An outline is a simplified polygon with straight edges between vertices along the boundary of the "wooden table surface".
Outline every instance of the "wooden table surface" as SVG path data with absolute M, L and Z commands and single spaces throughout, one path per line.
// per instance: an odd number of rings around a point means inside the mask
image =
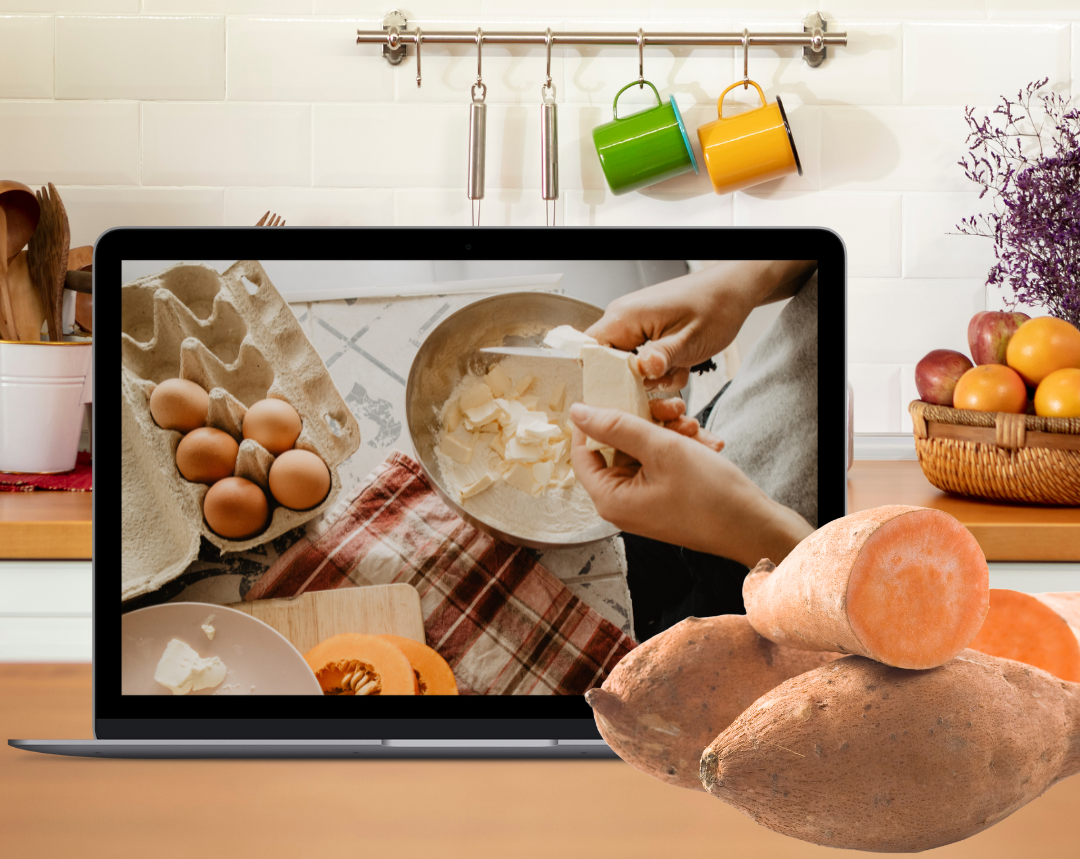
M 555 857 L 780 857 L 787 859 L 851 858 L 853 852 L 821 848 L 765 830 L 709 795 L 667 786 L 618 761 L 545 762 L 533 761 L 132 761 L 52 757 L 18 750 L 0 745 L 0 855 L 14 857 L 182 859 L 201 854 L 242 857 L 436 856 L 440 859 L 551 859 Z M 91 678 L 89 665 L 7 665 L 0 665 L 0 738 L 91 738 Z M 1071 778 L 986 832 L 934 852 L 935 859 L 1005 859 L 1080 855 L 1080 777 Z
M 1080 561 L 1080 508 L 1052 507 L 985 502 L 944 493 L 930 484 L 916 461 L 856 461 L 848 475 L 848 512 L 892 504 L 907 504 L 940 509 L 953 515 L 972 531 L 989 561 Z
M 43 491 L 37 490 L 29 492 L 0 492 L 0 560 L 17 559 L 90 559 L 92 544 L 92 492 Z

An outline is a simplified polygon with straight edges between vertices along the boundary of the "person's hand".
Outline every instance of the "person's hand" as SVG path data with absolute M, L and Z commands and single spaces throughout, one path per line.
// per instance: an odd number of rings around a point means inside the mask
M 570 413 L 574 426 L 571 459 L 575 474 L 591 497 L 601 517 L 625 531 L 704 552 L 725 556 L 752 568 L 763 557 L 778 563 L 813 529 L 798 513 L 771 500 L 729 460 L 689 437 L 617 410 L 592 408 L 576 403 Z M 586 449 L 586 435 L 617 450 L 613 465 L 607 468 L 602 454 Z
M 703 429 L 696 419 L 685 416 L 686 404 L 681 398 L 673 397 L 658 399 L 650 399 L 649 404 L 652 417 L 667 429 L 671 429 L 704 445 L 717 452 L 721 451 L 724 446 L 723 440 Z
M 624 295 L 611 303 L 600 320 L 585 331 L 601 343 L 626 351 L 638 348 L 638 368 L 646 380 L 646 388 L 674 391 L 685 387 L 691 367 L 720 353 L 732 343 L 752 309 L 758 305 L 792 296 L 812 273 L 816 261 L 781 260 L 763 261 L 730 260 L 717 263 L 704 270 Z

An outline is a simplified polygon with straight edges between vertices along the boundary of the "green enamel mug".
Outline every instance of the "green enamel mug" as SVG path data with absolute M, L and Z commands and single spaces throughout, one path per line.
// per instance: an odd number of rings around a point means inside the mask
M 607 182 L 614 195 L 624 194 L 674 177 L 690 171 L 698 172 L 697 162 L 674 97 L 668 102 L 662 101 L 654 85 L 648 81 L 635 81 L 618 91 L 613 104 L 614 120 L 593 129 L 593 140 Z M 656 96 L 658 105 L 620 118 L 618 114 L 618 98 L 624 91 L 640 84 L 647 84 Z

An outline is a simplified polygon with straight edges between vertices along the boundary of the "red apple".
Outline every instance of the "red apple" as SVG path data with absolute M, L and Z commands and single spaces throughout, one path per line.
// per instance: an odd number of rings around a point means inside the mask
M 1006 364 L 1006 347 L 1012 335 L 1022 323 L 1031 318 L 1023 312 L 983 311 L 974 315 L 969 323 L 968 334 L 968 344 L 974 362 L 979 365 L 995 363 Z
M 960 377 L 973 366 L 971 361 L 963 354 L 953 350 L 938 349 L 930 352 L 920 360 L 916 367 L 915 374 L 916 387 L 922 400 L 930 403 L 952 407 L 954 390 Z

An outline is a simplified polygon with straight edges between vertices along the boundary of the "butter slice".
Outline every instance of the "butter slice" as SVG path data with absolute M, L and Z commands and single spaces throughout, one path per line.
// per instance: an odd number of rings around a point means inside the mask
M 518 489 L 528 494 L 532 494 L 535 486 L 533 469 L 529 466 L 521 463 L 514 463 L 508 471 L 503 475 L 503 479 L 508 483 Z
M 530 411 L 535 411 L 538 401 L 537 395 L 526 395 L 518 398 L 518 402 L 525 406 Z
M 218 686 L 225 678 L 228 669 L 219 657 L 201 658 L 195 650 L 179 639 L 172 639 L 167 646 L 156 668 L 154 676 L 155 681 L 168 688 L 176 695 L 187 694 L 192 691 Z
M 481 478 L 469 485 L 462 488 L 461 494 L 462 500 L 464 500 L 478 494 L 493 485 L 495 479 L 491 474 L 485 473 Z
M 467 442 L 454 435 L 446 435 L 442 442 L 440 448 L 443 453 L 452 459 L 464 464 L 468 464 L 471 459 L 474 445 L 476 440 L 475 436 L 470 435 Z
M 495 400 L 489 400 L 479 406 L 471 408 L 465 409 L 464 413 L 467 423 L 472 424 L 474 428 L 484 425 L 496 419 L 502 410 Z
M 544 338 L 544 344 L 554 349 L 568 353 L 579 359 L 582 357 L 582 347 L 587 344 L 596 345 L 597 341 L 590 336 L 568 325 L 563 325 L 550 330 Z
M 558 437 L 562 431 L 560 427 L 547 423 L 546 414 L 529 412 L 519 420 L 515 433 L 515 438 L 525 444 L 535 444 L 552 440 Z
M 504 458 L 509 461 L 532 463 L 541 460 L 544 454 L 544 445 L 531 445 L 523 444 L 515 437 L 506 442 Z
M 516 398 L 520 398 L 531 386 L 535 379 L 533 375 L 529 374 L 524 377 L 514 385 L 511 392 Z
M 565 383 L 560 383 L 549 401 L 549 407 L 554 411 L 559 412 L 563 411 L 565 406 L 566 388 Z
M 609 347 L 587 344 L 582 346 L 581 355 L 583 362 L 583 401 L 588 405 L 600 408 L 617 409 L 647 420 L 652 421 L 644 379 L 636 370 L 636 355 Z M 601 450 L 604 446 L 589 438 L 587 442 L 587 450 Z
M 454 432 L 464 419 L 458 401 L 454 401 L 446 411 L 445 421 L 445 425 L 447 432 Z
M 497 398 L 502 397 L 512 386 L 512 381 L 500 365 L 496 364 L 491 369 L 485 376 L 485 382 L 489 388 L 493 396 Z
M 485 383 L 478 383 L 462 394 L 459 401 L 459 406 L 462 411 L 466 413 L 471 409 L 474 409 L 485 404 L 493 399 L 492 391 Z
M 505 443 L 501 436 L 502 435 L 495 435 L 489 440 L 488 444 L 489 448 L 497 454 L 501 458 L 505 458 Z
M 533 469 L 534 479 L 539 483 L 541 487 L 546 487 L 551 480 L 554 468 L 554 463 L 550 462 L 539 462 L 533 465 Z

